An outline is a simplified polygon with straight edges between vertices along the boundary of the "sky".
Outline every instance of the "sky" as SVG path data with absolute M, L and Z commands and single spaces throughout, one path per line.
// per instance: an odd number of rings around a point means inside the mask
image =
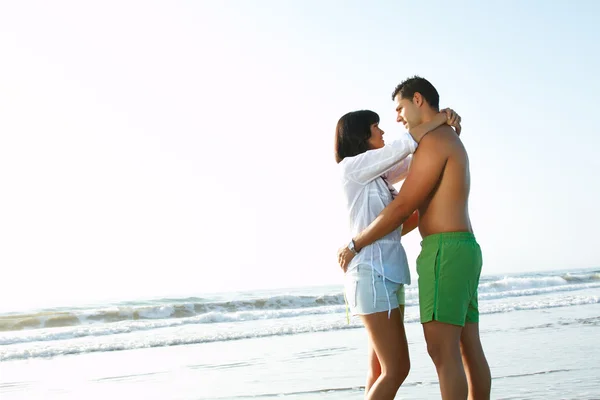
M 199 296 L 208 292 L 342 283 L 335 251 L 350 239 L 333 152 L 335 122 L 348 111 L 368 108 L 379 113 L 387 142 L 399 137 L 404 128 L 396 123 L 391 92 L 400 81 L 415 74 L 428 78 L 440 92 L 441 106 L 454 108 L 463 118 L 462 138 L 469 153 L 472 179 L 470 210 L 475 232 L 484 252 L 484 275 L 600 266 L 598 253 L 600 141 L 596 132 L 600 85 L 600 3 L 589 1 L 422 2 L 392 1 L 216 1 L 1 2 L 0 6 L 0 266 L 2 273 L 0 299 L 3 308 L 167 296 Z M 415 231 L 403 239 L 416 283 L 414 262 L 419 251 L 420 235 Z

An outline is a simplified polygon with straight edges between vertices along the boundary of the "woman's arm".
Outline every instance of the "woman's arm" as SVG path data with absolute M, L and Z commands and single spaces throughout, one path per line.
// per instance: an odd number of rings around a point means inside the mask
M 420 141 L 422 137 L 430 131 L 444 124 L 448 121 L 448 114 L 441 112 L 436 115 L 432 121 L 421 124 L 409 131 L 410 134 L 416 142 Z M 389 170 L 385 172 L 385 179 L 391 184 L 395 184 L 406 178 L 412 158 L 409 156 L 402 160 L 401 160 Z
M 354 157 L 348 158 L 343 161 L 342 166 L 345 176 L 349 179 L 361 184 L 365 184 L 379 177 L 393 168 L 398 163 L 405 159 L 416 150 L 416 142 L 420 141 L 423 136 L 432 130 L 451 120 L 456 120 L 460 121 L 460 117 L 452 109 L 446 109 L 436 115 L 432 121 L 421 124 L 414 128 L 409 132 L 412 139 L 407 135 L 403 138 L 395 141 L 379 149 L 369 150 Z M 405 175 L 410 164 L 409 162 L 403 164 L 400 171 L 395 171 L 394 175 Z M 401 179 L 391 179 L 395 183 Z
M 402 235 L 403 236 L 409 233 L 418 227 L 419 218 L 418 211 L 416 211 L 403 223 L 402 228 L 401 236 Z
M 409 130 L 409 133 L 418 144 L 424 136 L 431 131 L 444 124 L 449 120 L 448 115 L 444 112 L 439 112 L 431 121 L 423 123 Z
M 460 121 L 461 123 L 461 117 L 456 112 L 448 108 L 440 111 L 440 113 L 430 122 L 422 124 L 412 130 L 411 134 L 415 134 L 420 135 L 423 130 L 433 126 L 430 130 L 432 130 L 445 123 L 455 128 L 457 134 L 460 134 L 461 128 Z M 385 173 L 385 177 L 388 182 L 392 184 L 396 184 L 406 178 L 412 159 L 410 156 L 402 160 L 392 168 Z M 446 119 L 443 123 L 439 123 L 442 118 L 440 115 L 445 115 Z
M 412 159 L 412 155 L 409 156 L 402 160 L 394 166 L 383 175 L 387 182 L 393 185 L 398 183 L 406 178 L 408 174 L 409 169 Z
M 382 175 L 415 151 L 417 146 L 414 140 L 406 133 L 404 137 L 378 149 L 370 150 L 353 157 L 345 158 L 340 164 L 343 170 L 343 173 L 346 178 L 360 184 L 366 184 Z

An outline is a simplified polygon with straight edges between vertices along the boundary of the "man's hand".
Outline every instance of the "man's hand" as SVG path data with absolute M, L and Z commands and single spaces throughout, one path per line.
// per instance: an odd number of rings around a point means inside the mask
M 451 126 L 455 128 L 457 134 L 460 135 L 461 131 L 461 117 L 453 110 L 449 108 L 447 108 L 440 111 L 441 112 L 445 113 L 447 117 L 447 119 L 446 123 Z
M 338 249 L 338 262 L 344 273 L 346 272 L 349 264 L 354 257 L 356 255 L 346 246 L 344 246 Z

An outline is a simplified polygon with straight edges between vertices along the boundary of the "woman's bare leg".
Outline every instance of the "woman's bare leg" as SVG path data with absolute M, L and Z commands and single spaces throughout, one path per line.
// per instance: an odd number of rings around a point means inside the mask
M 408 375 L 410 368 L 410 364 L 407 340 L 400 310 L 397 308 L 392 310 L 389 319 L 387 311 L 361 316 L 369 336 L 370 343 L 379 361 L 381 368 L 381 373 L 369 389 L 366 395 L 366 399 L 375 400 L 393 400 L 400 386 L 404 381 Z
M 368 350 L 369 370 L 367 377 L 367 381 L 365 387 L 365 398 L 367 398 L 370 389 L 375 382 L 379 377 L 381 373 L 381 365 L 378 358 L 376 353 L 369 340 Z M 399 307 L 402 322 L 404 322 L 404 313 L 405 305 L 401 304 Z
M 367 376 L 367 381 L 365 387 L 365 398 L 367 398 L 370 389 L 379 377 L 381 373 L 381 366 L 379 360 L 370 340 L 369 341 L 368 350 L 369 368 Z

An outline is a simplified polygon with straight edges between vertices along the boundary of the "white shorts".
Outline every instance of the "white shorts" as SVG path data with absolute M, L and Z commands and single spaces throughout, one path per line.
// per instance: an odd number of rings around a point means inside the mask
M 352 315 L 366 315 L 386 311 L 388 312 L 405 304 L 404 297 L 404 285 L 383 278 L 381 274 L 374 270 L 368 265 L 360 265 L 345 274 L 345 292 L 346 300 L 350 308 Z

